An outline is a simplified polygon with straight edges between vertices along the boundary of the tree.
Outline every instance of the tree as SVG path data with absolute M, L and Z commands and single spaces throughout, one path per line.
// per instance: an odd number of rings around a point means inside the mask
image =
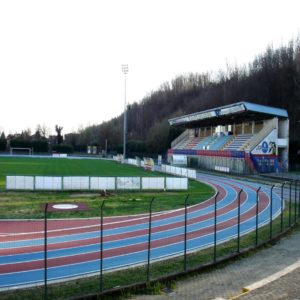
M 7 146 L 7 140 L 5 136 L 5 134 L 3 131 L 0 136 L 0 151 L 5 151 Z
M 58 145 L 62 144 L 63 140 L 63 138 L 61 134 L 63 127 L 61 126 L 56 125 L 55 128 L 55 130 L 57 134 L 57 143 Z

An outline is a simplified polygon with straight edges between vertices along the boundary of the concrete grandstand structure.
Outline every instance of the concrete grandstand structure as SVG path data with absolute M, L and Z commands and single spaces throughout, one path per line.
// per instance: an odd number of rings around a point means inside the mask
M 283 109 L 250 103 L 251 102 L 240 102 L 233 104 L 224 106 L 175 118 L 169 120 L 169 125 L 184 127 L 185 131 L 172 142 L 171 147 L 168 151 L 168 161 L 173 164 L 184 165 L 191 167 L 203 169 L 211 169 L 224 172 L 243 173 L 251 173 L 258 172 L 263 173 L 283 171 L 288 170 L 289 119 L 287 111 Z

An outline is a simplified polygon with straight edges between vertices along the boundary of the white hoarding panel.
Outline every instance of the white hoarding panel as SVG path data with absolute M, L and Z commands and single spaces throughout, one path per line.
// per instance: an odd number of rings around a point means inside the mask
M 172 174 L 176 174 L 176 167 L 172 166 L 170 166 L 170 173 Z
M 17 189 L 16 188 L 16 176 L 6 176 L 6 189 L 11 190 Z
M 67 154 L 61 153 L 54 153 L 53 152 L 52 157 L 57 158 L 67 158 Z
M 90 189 L 93 190 L 115 190 L 115 177 L 90 177 Z
M 187 177 L 189 178 L 196 179 L 196 170 L 188 169 L 187 172 Z
M 20 180 L 21 184 L 20 189 L 30 190 L 34 190 L 34 177 L 32 176 L 24 176 L 22 181 L 21 177 Z M 17 182 L 18 184 L 18 181 Z
M 18 190 L 34 190 L 34 177 L 32 176 L 7 176 L 7 185 L 6 183 L 7 189 Z
M 165 181 L 164 177 L 143 177 L 142 180 L 142 188 L 143 190 L 148 189 L 155 189 L 164 190 L 165 186 Z
M 36 176 L 35 179 L 35 189 L 38 190 L 62 190 L 62 177 L 58 177 L 42 176 Z
M 171 171 L 171 167 L 172 166 L 168 165 L 166 167 L 166 173 L 169 173 L 170 175 Z
M 187 190 L 188 188 L 188 179 L 186 178 L 166 178 L 166 189 L 169 190 Z
M 181 175 L 185 177 L 188 177 L 188 169 L 184 168 L 181 169 L 182 173 Z
M 74 176 L 72 177 L 63 177 L 63 189 L 66 190 L 89 190 L 89 177 L 84 177 Z
M 117 177 L 117 189 L 123 190 L 130 189 L 128 190 L 135 189 L 140 189 L 140 177 Z
M 128 164 L 135 165 L 137 165 L 137 161 L 134 159 L 129 158 L 128 160 Z
M 175 167 L 175 174 L 181 176 L 182 174 L 182 168 L 179 167 Z

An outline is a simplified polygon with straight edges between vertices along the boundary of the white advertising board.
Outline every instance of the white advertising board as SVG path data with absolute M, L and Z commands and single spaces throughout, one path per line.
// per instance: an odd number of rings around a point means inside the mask
M 187 177 L 189 178 L 196 179 L 196 170 L 191 169 L 187 169 Z
M 116 183 L 115 177 L 90 177 L 90 189 L 93 190 L 115 190 L 115 187 Z
M 186 177 L 188 177 L 188 169 L 185 168 L 181 168 L 181 176 Z
M 142 180 L 142 188 L 143 190 L 148 189 L 157 189 L 161 190 L 165 189 L 165 181 L 164 177 L 143 177 Z
M 171 166 L 170 165 L 166 165 L 166 173 L 171 173 Z
M 6 176 L 6 189 L 11 190 L 34 190 L 34 177 L 32 176 Z
M 217 171 L 230 173 L 228 172 L 230 171 L 229 167 L 219 166 L 215 166 L 215 170 Z
M 62 190 L 62 177 L 58 177 L 42 176 L 36 176 L 35 179 L 35 189 L 38 190 Z
M 54 153 L 53 152 L 52 157 L 57 158 L 67 158 L 68 155 L 64 153 Z
M 73 177 L 63 177 L 63 189 L 66 190 L 89 190 L 89 177 L 71 176 Z
M 116 180 L 117 180 L 117 184 L 116 185 L 118 190 L 125 190 L 140 189 L 140 184 L 141 182 L 140 177 L 117 177 Z
M 166 189 L 169 190 L 187 190 L 188 188 L 188 178 L 175 178 L 169 177 L 171 178 L 166 178 Z

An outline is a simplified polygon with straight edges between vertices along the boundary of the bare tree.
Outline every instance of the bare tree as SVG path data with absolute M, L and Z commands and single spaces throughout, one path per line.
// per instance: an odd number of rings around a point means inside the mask
M 60 144 L 63 142 L 63 138 L 61 134 L 63 127 L 61 126 L 56 125 L 55 128 L 55 130 L 57 134 L 57 143 Z

